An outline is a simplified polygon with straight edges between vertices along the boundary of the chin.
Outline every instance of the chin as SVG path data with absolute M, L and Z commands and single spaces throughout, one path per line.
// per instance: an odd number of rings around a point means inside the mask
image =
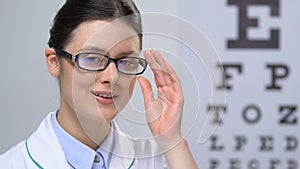
M 116 110 L 102 110 L 104 111 L 100 111 L 98 112 L 98 116 L 99 116 L 101 117 L 97 117 L 103 119 L 103 117 L 106 121 L 106 122 L 110 123 L 110 121 L 111 121 L 117 116 L 119 112 Z

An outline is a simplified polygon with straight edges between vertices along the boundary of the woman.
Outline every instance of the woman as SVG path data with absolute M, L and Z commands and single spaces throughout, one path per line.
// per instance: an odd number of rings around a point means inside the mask
M 178 169 L 187 168 L 191 169 L 198 168 L 187 144 L 180 131 L 183 102 L 182 93 L 179 80 L 175 72 L 158 51 L 154 50 L 144 52 L 145 59 L 139 57 L 142 45 L 142 30 L 140 14 L 134 3 L 129 0 L 91 0 L 87 1 L 67 0 L 56 16 L 50 32 L 49 47 L 45 53 L 48 67 L 50 74 L 58 79 L 60 87 L 60 106 L 58 111 L 50 113 L 42 122 L 36 132 L 0 157 L 0 168 L 101 168 L 167 168 Z M 118 128 L 113 119 L 125 106 L 131 97 L 136 80 L 141 84 L 149 127 L 158 146 L 149 140 L 137 140 L 124 135 Z M 158 97 L 154 98 L 151 83 L 143 76 L 136 77 L 145 71 L 148 64 L 153 71 L 158 92 Z

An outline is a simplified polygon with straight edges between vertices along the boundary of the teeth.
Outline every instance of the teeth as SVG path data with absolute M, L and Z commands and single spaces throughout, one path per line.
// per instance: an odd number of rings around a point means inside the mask
M 117 96 L 114 95 L 110 95 L 97 93 L 94 95 L 101 97 L 108 98 L 112 98 Z
M 103 94 L 100 94 L 100 97 L 111 98 L 112 98 L 112 96 Z

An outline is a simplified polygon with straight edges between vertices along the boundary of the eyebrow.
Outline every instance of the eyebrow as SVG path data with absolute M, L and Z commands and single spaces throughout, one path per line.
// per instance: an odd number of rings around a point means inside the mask
M 90 51 L 103 53 L 107 53 L 106 50 L 96 47 L 92 46 L 86 46 L 82 48 L 79 50 L 79 52 Z
M 118 56 L 124 56 L 125 55 L 126 56 L 134 54 L 138 55 L 140 53 L 132 50 L 130 51 L 129 51 L 118 53 Z
M 109 53 L 105 50 L 94 46 L 86 46 L 82 48 L 78 51 L 80 52 L 84 52 L 89 51 L 100 53 L 105 54 Z M 138 51 L 131 50 L 127 51 L 121 52 L 117 54 L 118 58 L 119 56 L 123 57 L 121 56 L 126 56 L 134 54 L 138 55 L 140 52 Z

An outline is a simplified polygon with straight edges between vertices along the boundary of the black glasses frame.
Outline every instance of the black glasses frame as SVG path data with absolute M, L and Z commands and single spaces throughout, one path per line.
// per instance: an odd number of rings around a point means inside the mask
M 119 72 L 128 75 L 138 75 L 143 74 L 147 67 L 147 62 L 146 60 L 142 58 L 132 57 L 126 57 L 116 58 L 112 58 L 104 54 L 99 53 L 95 53 L 91 52 L 80 53 L 76 55 L 73 55 L 63 50 L 59 49 L 54 46 L 52 46 L 58 55 L 62 56 L 72 61 L 74 61 L 79 68 L 86 71 L 96 72 L 105 70 L 111 62 L 114 62 L 118 71 Z M 80 66 L 78 62 L 77 61 L 80 54 L 90 54 L 88 53 L 93 54 L 97 54 L 105 57 L 109 60 L 108 61 L 105 66 L 101 69 L 94 70 L 86 69 Z M 126 58 L 135 58 L 144 61 L 145 65 L 142 71 L 138 73 L 132 74 L 120 71 L 117 64 L 119 60 L 123 59 Z

